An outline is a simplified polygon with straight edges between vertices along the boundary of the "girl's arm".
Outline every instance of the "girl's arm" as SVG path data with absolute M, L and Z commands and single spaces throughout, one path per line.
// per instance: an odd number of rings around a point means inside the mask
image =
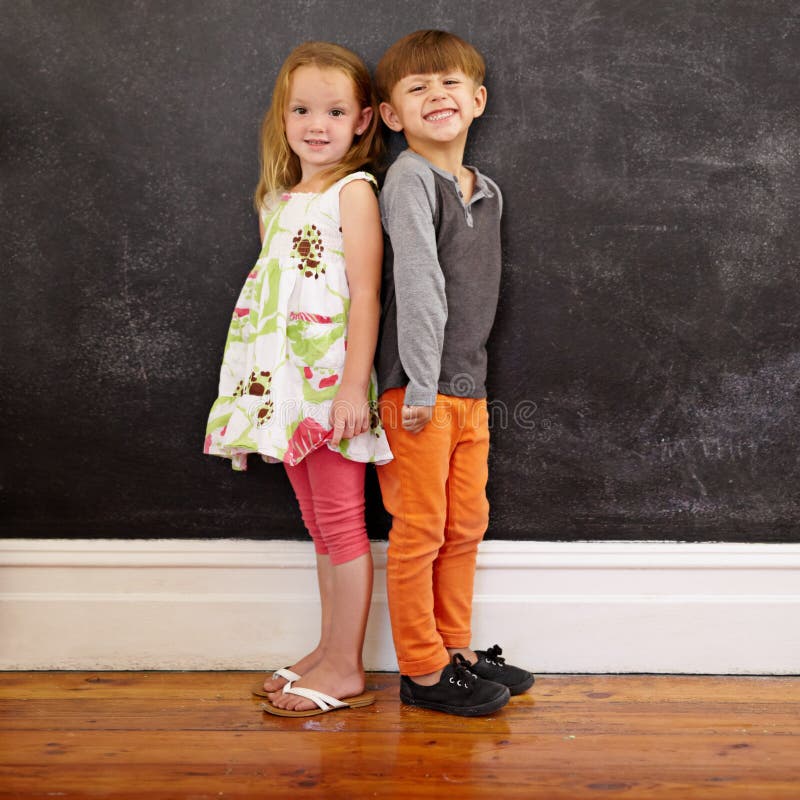
M 342 380 L 332 406 L 330 419 L 333 430 L 332 444 L 337 445 L 342 438 L 351 438 L 370 429 L 370 412 L 367 396 L 377 340 L 380 314 L 380 292 L 383 249 L 383 237 L 378 203 L 372 186 L 364 180 L 356 180 L 347 184 L 340 192 L 340 208 L 345 264 L 350 296 L 347 347 Z

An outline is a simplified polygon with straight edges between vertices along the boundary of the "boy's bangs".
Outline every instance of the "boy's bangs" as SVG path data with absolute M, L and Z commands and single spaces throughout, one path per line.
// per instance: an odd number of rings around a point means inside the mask
M 459 43 L 449 39 L 437 42 L 431 46 L 418 46 L 413 48 L 409 55 L 409 62 L 406 74 L 420 74 L 441 73 L 458 69 L 481 84 L 483 79 L 483 64 L 476 61 L 475 54 L 468 53 Z
M 388 100 L 391 92 L 398 82 L 408 75 L 421 74 L 442 73 L 458 69 L 478 84 L 482 84 L 485 74 L 485 65 L 482 57 L 473 47 L 452 34 L 439 31 L 425 31 L 409 35 L 389 49 L 376 70 L 376 81 L 382 100 Z

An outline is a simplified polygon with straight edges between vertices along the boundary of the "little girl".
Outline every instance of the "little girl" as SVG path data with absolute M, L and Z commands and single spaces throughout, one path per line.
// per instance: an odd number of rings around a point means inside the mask
M 340 708 L 370 705 L 375 698 L 365 692 L 362 652 L 372 587 L 373 566 L 364 521 L 364 479 L 366 462 L 385 463 L 392 457 L 378 417 L 373 363 L 380 313 L 380 279 L 383 244 L 375 177 L 361 169 L 380 156 L 377 104 L 367 68 L 353 52 L 331 43 L 309 42 L 294 49 L 280 70 L 261 132 L 261 173 L 254 201 L 260 215 L 262 251 L 236 302 L 224 353 L 218 396 L 209 415 L 204 452 L 231 458 L 233 469 L 245 470 L 248 453 L 259 453 L 266 461 L 283 462 L 315 546 L 321 605 L 321 638 L 316 648 L 289 668 L 280 670 L 252 691 L 269 699 L 264 709 L 282 716 L 306 716 Z

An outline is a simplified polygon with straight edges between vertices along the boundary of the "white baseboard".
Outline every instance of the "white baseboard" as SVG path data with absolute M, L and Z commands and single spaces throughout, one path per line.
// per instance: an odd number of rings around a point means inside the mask
M 629 542 L 556 543 L 487 541 L 481 547 L 476 578 L 473 627 L 475 647 L 500 643 L 510 660 L 540 672 L 627 672 L 741 674 L 800 674 L 800 544 L 764 544 Z M 14 540 L 0 540 L 0 669 L 180 670 L 265 669 L 290 664 L 317 642 L 318 611 L 314 556 L 310 542 L 215 540 Z M 385 598 L 385 543 L 373 543 L 377 578 L 365 649 L 365 664 L 368 670 L 396 670 Z

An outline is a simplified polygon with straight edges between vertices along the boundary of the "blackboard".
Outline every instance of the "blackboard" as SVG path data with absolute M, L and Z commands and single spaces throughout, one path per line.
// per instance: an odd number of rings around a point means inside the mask
M 422 2 L 153 2 L 5 3 L 0 31 L 0 211 L 2 222 L 2 530 L 5 537 L 304 537 L 283 470 L 252 461 L 248 474 L 233 474 L 225 461 L 201 455 L 202 439 L 232 305 L 259 248 L 250 197 L 256 177 L 258 129 L 278 66 L 294 44 L 309 39 L 331 39 L 356 49 L 373 68 L 386 45 L 422 26 L 450 29 L 473 42 L 487 57 L 489 107 L 474 129 L 467 156 L 504 189 L 504 283 L 490 354 L 492 538 L 544 540 L 605 539 L 799 541 L 800 327 L 800 6 L 789 0 Z M 370 534 L 383 539 L 388 525 L 371 472 L 368 485 Z

